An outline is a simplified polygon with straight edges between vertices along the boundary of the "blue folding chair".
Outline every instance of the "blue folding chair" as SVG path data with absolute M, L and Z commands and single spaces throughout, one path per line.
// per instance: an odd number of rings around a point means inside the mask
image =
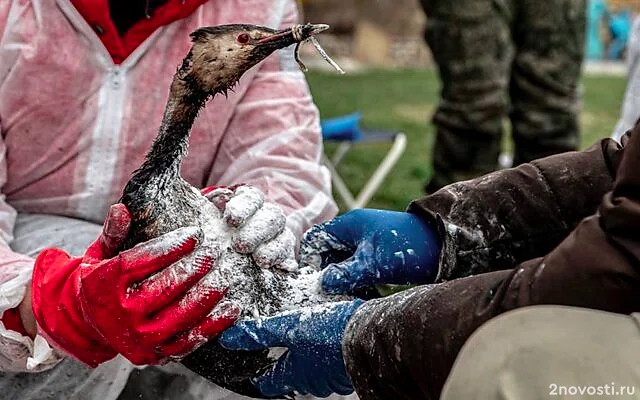
M 355 113 L 340 117 L 321 120 L 322 133 L 324 142 L 334 142 L 339 144 L 331 160 L 325 153 L 322 157 L 323 164 L 330 170 L 333 184 L 337 193 L 349 209 L 365 208 L 379 188 L 383 181 L 405 151 L 406 145 L 406 135 L 401 132 L 392 132 L 367 129 L 361 127 L 361 113 Z M 390 143 L 391 147 L 381 162 L 360 191 L 355 195 L 350 191 L 337 170 L 339 164 L 355 144 L 367 144 L 370 143 Z

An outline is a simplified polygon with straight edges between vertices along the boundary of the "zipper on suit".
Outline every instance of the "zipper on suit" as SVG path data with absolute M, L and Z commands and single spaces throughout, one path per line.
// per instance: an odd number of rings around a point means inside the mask
M 105 211 L 109 205 L 109 194 L 115 177 L 116 165 L 118 161 L 118 147 L 120 139 L 126 88 L 125 71 L 120 65 L 112 65 L 107 69 L 107 73 L 99 93 L 98 106 L 96 114 L 96 124 L 92 134 L 90 152 L 85 181 L 85 189 L 87 193 L 80 205 L 80 212 L 86 219 L 98 221 L 102 219 Z

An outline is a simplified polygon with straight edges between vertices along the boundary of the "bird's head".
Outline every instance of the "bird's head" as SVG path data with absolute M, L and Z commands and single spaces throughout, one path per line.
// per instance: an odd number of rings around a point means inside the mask
M 234 86 L 245 72 L 267 57 L 275 51 L 305 40 L 327 29 L 328 25 L 316 24 L 297 25 L 291 28 L 283 30 L 276 30 L 266 27 L 251 25 L 235 24 L 200 28 L 190 34 L 193 44 L 192 48 L 179 70 L 178 75 L 181 79 L 209 95 L 214 95 L 218 93 L 225 93 Z

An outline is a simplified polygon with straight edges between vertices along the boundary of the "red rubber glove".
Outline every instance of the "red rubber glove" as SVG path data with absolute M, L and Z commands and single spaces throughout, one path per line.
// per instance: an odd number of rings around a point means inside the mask
M 130 222 L 130 214 L 124 205 L 116 204 L 111 208 L 101 236 L 88 248 L 83 257 L 73 258 L 59 249 L 47 249 L 38 256 L 35 263 L 32 287 L 32 301 L 34 313 L 42 333 L 70 355 L 93 367 L 114 357 L 119 353 L 137 365 L 157 364 L 183 357 L 234 323 L 240 310 L 230 303 L 220 303 L 226 290 L 201 286 L 197 283 L 216 263 L 211 255 L 184 258 L 196 249 L 202 233 L 198 228 L 182 228 L 117 254 L 115 252 L 126 236 Z

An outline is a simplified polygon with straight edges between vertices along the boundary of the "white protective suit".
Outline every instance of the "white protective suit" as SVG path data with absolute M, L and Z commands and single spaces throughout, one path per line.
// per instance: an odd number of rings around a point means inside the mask
M 633 128 L 640 117 L 640 17 L 634 20 L 627 50 L 628 80 L 620 117 L 612 134 L 612 138 L 619 141 L 626 131 Z
M 109 205 L 116 202 L 132 171 L 140 165 L 159 127 L 173 74 L 190 47 L 188 34 L 199 27 L 231 23 L 249 23 L 282 28 L 298 22 L 294 0 L 210 0 L 182 19 L 159 28 L 119 64 L 115 64 L 99 38 L 99 30 L 89 25 L 69 0 L 0 0 L 0 186 L 0 314 L 20 304 L 30 280 L 33 258 L 45 247 L 59 247 L 79 256 L 97 236 Z M 306 81 L 293 60 L 292 49 L 284 49 L 247 73 L 227 99 L 218 96 L 202 111 L 192 130 L 189 153 L 183 165 L 182 174 L 195 187 L 241 183 L 253 184 L 263 190 L 267 200 L 279 204 L 288 215 L 288 227 L 298 236 L 313 224 L 333 217 L 337 210 L 330 193 L 330 176 L 319 162 L 322 149 L 318 111 L 312 101 Z M 209 399 L 226 398 L 227 394 L 191 373 L 170 374 L 170 370 L 182 370 L 178 364 L 161 368 L 151 368 L 131 374 L 133 366 L 119 358 L 91 370 L 70 359 L 64 359 L 39 336 L 34 341 L 0 324 L 0 397 L 15 399 L 117 399 L 130 376 L 130 387 L 137 381 L 155 382 L 157 391 L 148 398 Z M 134 395 L 137 400 L 147 399 L 143 394 Z

